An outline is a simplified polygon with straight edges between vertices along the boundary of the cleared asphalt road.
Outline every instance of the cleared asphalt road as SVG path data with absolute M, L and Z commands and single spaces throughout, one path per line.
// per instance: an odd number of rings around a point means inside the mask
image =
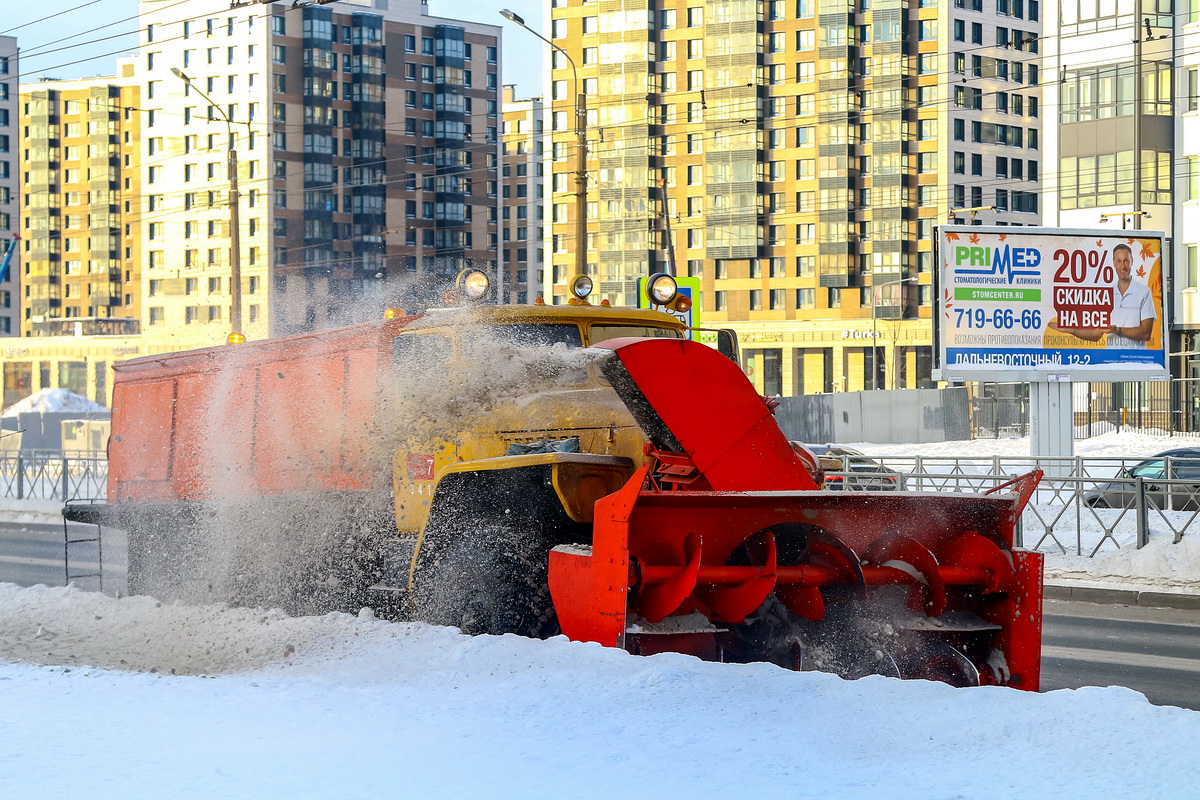
M 126 552 L 124 532 L 106 529 L 101 539 L 97 542 L 97 527 L 70 523 L 65 534 L 62 522 L 54 524 L 28 522 L 20 523 L 0 521 L 0 581 L 26 586 L 39 584 L 66 585 L 68 574 L 79 589 L 96 590 L 101 588 L 99 574 L 103 565 L 103 589 L 108 592 L 125 591 L 125 572 Z M 72 540 L 64 545 L 64 538 Z
M 1048 599 L 1044 608 L 1042 689 L 1046 690 L 1087 686 L 1125 686 L 1141 692 L 1155 705 L 1173 705 L 1200 711 L 1200 611 L 1132 606 L 1105 605 Z
M 1144 693 L 1152 703 L 1200 710 L 1200 611 L 1134 606 L 1106 605 L 1064 600 L 1047 600 L 1044 609 L 1042 690 L 1094 686 L 1125 686 Z M 64 585 L 64 532 L 61 524 L 0 522 L 0 580 L 26 586 L 35 584 Z M 105 529 L 102 543 L 86 540 L 95 538 L 96 527 L 71 525 L 68 532 L 71 539 L 82 540 L 68 546 L 71 576 L 96 573 L 102 562 L 105 592 L 125 591 L 125 544 L 123 532 Z M 100 589 L 99 578 L 87 577 L 74 580 L 81 589 Z

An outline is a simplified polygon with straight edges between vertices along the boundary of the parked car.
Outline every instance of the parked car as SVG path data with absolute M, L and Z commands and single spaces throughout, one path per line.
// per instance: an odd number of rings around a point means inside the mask
M 818 458 L 825 475 L 823 488 L 833 490 L 885 491 L 903 490 L 904 486 L 904 478 L 902 473 L 884 466 L 873 459 L 853 449 L 833 444 L 804 444 Z
M 1200 448 L 1178 448 L 1163 452 L 1121 471 L 1118 477 L 1125 479 L 1121 482 L 1099 484 L 1094 488 L 1084 493 L 1084 503 L 1095 508 L 1132 508 L 1136 505 L 1137 487 L 1131 479 L 1142 477 L 1148 506 L 1162 510 L 1177 510 L 1194 511 L 1200 508 Z M 1157 482 L 1166 480 L 1189 482 L 1168 484 Z

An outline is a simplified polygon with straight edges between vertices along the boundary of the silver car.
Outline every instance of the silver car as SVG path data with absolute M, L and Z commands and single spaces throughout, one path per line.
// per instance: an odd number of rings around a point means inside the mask
M 1122 482 L 1100 484 L 1084 494 L 1084 503 L 1095 508 L 1134 508 L 1137 501 L 1137 485 L 1132 479 L 1142 478 L 1147 505 L 1160 510 L 1194 511 L 1200 509 L 1200 449 L 1180 448 L 1164 452 L 1121 471 Z

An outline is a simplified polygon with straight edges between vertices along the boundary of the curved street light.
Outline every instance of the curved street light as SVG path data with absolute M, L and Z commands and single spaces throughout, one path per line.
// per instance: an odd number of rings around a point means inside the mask
M 509 9 L 503 9 L 498 12 L 503 17 L 528 31 L 565 57 L 571 69 L 573 86 L 576 96 L 574 130 L 577 139 L 576 168 L 575 251 L 576 275 L 587 275 L 587 232 L 586 209 L 587 181 L 586 158 L 586 102 L 579 81 L 575 63 L 567 51 L 528 26 L 522 17 Z
M 877 290 L 889 286 L 900 286 L 917 284 L 920 278 L 915 275 L 895 281 L 889 281 L 877 284 L 873 276 L 871 289 L 872 331 L 872 351 L 871 390 L 878 389 L 878 366 L 875 362 L 876 354 L 878 350 L 876 342 L 878 336 L 877 319 L 877 310 L 880 298 Z M 896 367 L 896 348 L 894 336 L 891 347 L 893 367 L 892 383 L 894 388 L 898 377 L 898 371 Z M 886 370 L 886 357 L 885 360 L 885 369 L 884 388 L 886 388 L 887 381 Z

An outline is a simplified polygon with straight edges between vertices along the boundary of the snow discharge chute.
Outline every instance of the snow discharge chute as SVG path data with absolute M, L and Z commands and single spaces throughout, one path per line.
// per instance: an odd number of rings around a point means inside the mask
M 1037 690 L 1039 682 L 1042 560 L 1039 554 L 1012 549 L 1014 528 L 1042 473 L 1036 471 L 985 494 L 821 492 L 773 419 L 769 409 L 735 364 L 708 347 L 688 340 L 625 339 L 598 345 L 613 352 L 602 369 L 648 438 L 647 461 L 621 489 L 597 501 L 591 545 L 563 545 L 550 552 L 549 585 L 562 631 L 570 637 L 643 653 L 683 651 L 707 658 L 737 661 L 769 660 L 787 667 L 827 669 L 851 678 L 873 673 L 942 680 L 957 685 L 993 684 Z

